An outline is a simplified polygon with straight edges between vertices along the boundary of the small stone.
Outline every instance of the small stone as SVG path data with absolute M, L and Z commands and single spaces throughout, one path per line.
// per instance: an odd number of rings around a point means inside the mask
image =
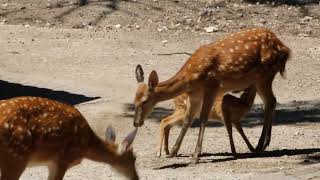
M 27 25 L 24 25 L 24 27 L 28 27 L 27 28 L 31 26 L 29 24 L 25 24 Z
M 298 36 L 303 37 L 309 37 L 309 35 L 305 33 L 299 33 Z
M 164 45 L 168 43 L 168 40 L 163 40 L 162 42 Z
M 116 24 L 114 27 L 119 29 L 120 27 L 121 29 L 121 24 Z
M 210 27 L 205 27 L 204 30 L 208 33 L 216 32 L 219 31 L 218 27 L 216 26 L 208 26 Z
M 305 16 L 302 20 L 303 21 L 311 21 L 313 18 L 309 16 Z
M 137 29 L 138 29 L 142 28 L 138 25 L 135 25 L 136 30 Z
M 4 19 L 0 22 L 0 24 L 4 24 L 8 22 L 6 21 L 8 20 Z
M 159 27 L 156 29 L 160 32 L 168 30 L 169 29 L 165 26 L 161 27 Z

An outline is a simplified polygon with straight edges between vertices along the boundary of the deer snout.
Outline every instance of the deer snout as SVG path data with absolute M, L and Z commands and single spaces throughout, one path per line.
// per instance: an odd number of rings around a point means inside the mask
M 134 127 L 141 127 L 144 123 L 143 118 L 142 120 L 142 115 L 141 108 L 136 108 L 134 118 L 134 124 L 133 122 Z

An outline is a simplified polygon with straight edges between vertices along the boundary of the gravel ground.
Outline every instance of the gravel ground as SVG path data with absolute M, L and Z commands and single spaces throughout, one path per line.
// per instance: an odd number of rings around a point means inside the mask
M 183 52 L 181 51 L 193 52 L 199 45 L 216 40 L 225 33 L 200 34 L 185 34 L 178 38 L 173 38 L 166 44 L 161 43 L 165 39 L 169 39 L 171 35 L 162 35 L 142 30 L 129 33 L 124 30 L 61 29 L 51 28 L 27 27 L 19 25 L 0 25 L 0 75 L 1 79 L 12 83 L 65 91 L 90 97 L 100 96 L 102 98 L 76 105 L 88 120 L 93 128 L 99 135 L 103 135 L 105 127 L 110 124 L 114 126 L 119 135 L 118 142 L 132 129 L 132 111 L 126 107 L 132 103 L 136 85 L 134 74 L 134 68 L 138 63 L 142 64 L 147 74 L 153 69 L 157 69 L 161 82 L 174 74 L 186 59 L 187 55 L 158 56 L 157 53 Z M 134 150 L 137 156 L 137 165 L 141 179 L 254 179 L 258 178 L 265 179 L 320 179 L 320 173 L 320 137 L 319 131 L 320 107 L 319 75 L 320 65 L 320 39 L 308 37 L 300 37 L 282 34 L 279 38 L 293 50 L 293 55 L 287 66 L 287 79 L 282 79 L 277 76 L 274 82 L 274 90 L 279 103 L 277 107 L 278 116 L 274 124 L 271 143 L 266 152 L 255 156 L 250 155 L 240 136 L 235 132 L 235 143 L 238 152 L 243 154 L 243 158 L 235 160 L 231 157 L 227 133 L 224 127 L 217 125 L 208 127 L 205 136 L 203 150 L 205 154 L 197 165 L 191 165 L 191 154 L 194 149 L 199 128 L 190 128 L 180 151 L 181 156 L 173 159 L 157 158 L 155 148 L 158 136 L 158 123 L 161 118 L 168 115 L 171 111 L 172 105 L 168 102 L 160 103 L 155 110 L 151 117 L 140 130 L 134 145 Z M 65 179 L 120 179 L 119 175 L 112 171 L 109 166 L 85 160 L 82 164 L 69 170 Z M 251 142 L 256 145 L 261 132 L 261 100 L 257 97 L 255 108 L 244 120 L 244 130 Z M 26 170 L 21 179 L 45 179 L 47 175 L 46 169 L 42 167 L 33 167 Z M 176 138 L 181 128 L 177 127 L 172 130 L 172 141 Z

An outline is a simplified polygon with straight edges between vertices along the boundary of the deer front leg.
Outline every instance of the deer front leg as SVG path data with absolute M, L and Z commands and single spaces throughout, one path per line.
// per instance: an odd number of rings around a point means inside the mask
M 1 180 L 18 180 L 25 169 L 27 165 L 27 160 L 24 158 L 20 160 L 21 159 L 17 159 L 14 157 L 9 156 L 5 157 L 2 156 L 1 159 Z
M 182 121 L 183 121 L 185 111 L 176 111 L 175 113 L 163 119 L 160 124 L 160 136 L 159 140 L 158 149 L 159 150 L 157 156 L 159 157 L 161 156 L 162 148 L 163 140 L 164 142 L 164 149 L 166 154 L 168 155 L 169 153 L 168 146 L 168 142 L 170 130 L 173 126 Z
M 257 91 L 259 95 L 263 101 L 265 114 L 264 119 L 263 128 L 256 151 L 261 151 L 265 150 L 268 145 L 269 145 L 271 138 L 272 122 L 275 115 L 276 99 L 272 90 L 272 81 L 267 83 L 263 82 L 257 84 Z
M 168 157 L 171 158 L 177 156 L 177 154 L 179 150 L 182 143 L 184 137 L 187 131 L 190 126 L 193 119 L 195 115 L 199 110 L 199 109 L 201 106 L 202 98 L 201 94 L 198 94 L 202 92 L 199 92 L 195 93 L 189 94 L 187 109 L 185 114 L 183 118 L 183 122 L 181 131 L 178 137 L 174 146 L 173 147 L 171 152 Z
M 202 149 L 202 145 L 205 128 L 207 123 L 209 114 L 211 110 L 212 106 L 214 102 L 212 101 L 214 100 L 217 93 L 216 92 L 217 90 L 212 86 L 206 86 L 206 88 L 204 92 L 202 110 L 201 108 L 200 121 L 201 123 L 199 132 L 197 144 L 195 150 L 193 157 L 194 161 L 194 163 L 198 163 L 199 159 L 199 155 L 201 154 Z

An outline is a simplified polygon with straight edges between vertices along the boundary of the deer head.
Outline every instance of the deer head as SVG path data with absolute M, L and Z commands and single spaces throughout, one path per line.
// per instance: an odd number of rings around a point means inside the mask
M 156 71 L 152 71 L 149 76 L 148 83 L 147 85 L 144 81 L 144 73 L 142 68 L 141 65 L 138 65 L 135 72 L 138 85 L 134 101 L 135 108 L 134 125 L 136 127 L 140 127 L 144 124 L 144 120 L 150 115 L 157 102 L 156 103 L 155 92 L 155 88 L 158 84 L 159 80 Z
M 139 179 L 138 174 L 136 170 L 135 164 L 136 158 L 134 154 L 133 153 L 132 144 L 134 140 L 137 133 L 137 128 L 130 133 L 129 133 L 125 139 L 118 146 L 118 152 L 120 156 L 113 166 L 116 170 L 130 179 L 135 180 Z M 105 141 L 109 142 L 110 143 L 114 143 L 116 139 L 116 135 L 114 129 L 110 126 L 109 126 L 106 131 L 105 136 Z

